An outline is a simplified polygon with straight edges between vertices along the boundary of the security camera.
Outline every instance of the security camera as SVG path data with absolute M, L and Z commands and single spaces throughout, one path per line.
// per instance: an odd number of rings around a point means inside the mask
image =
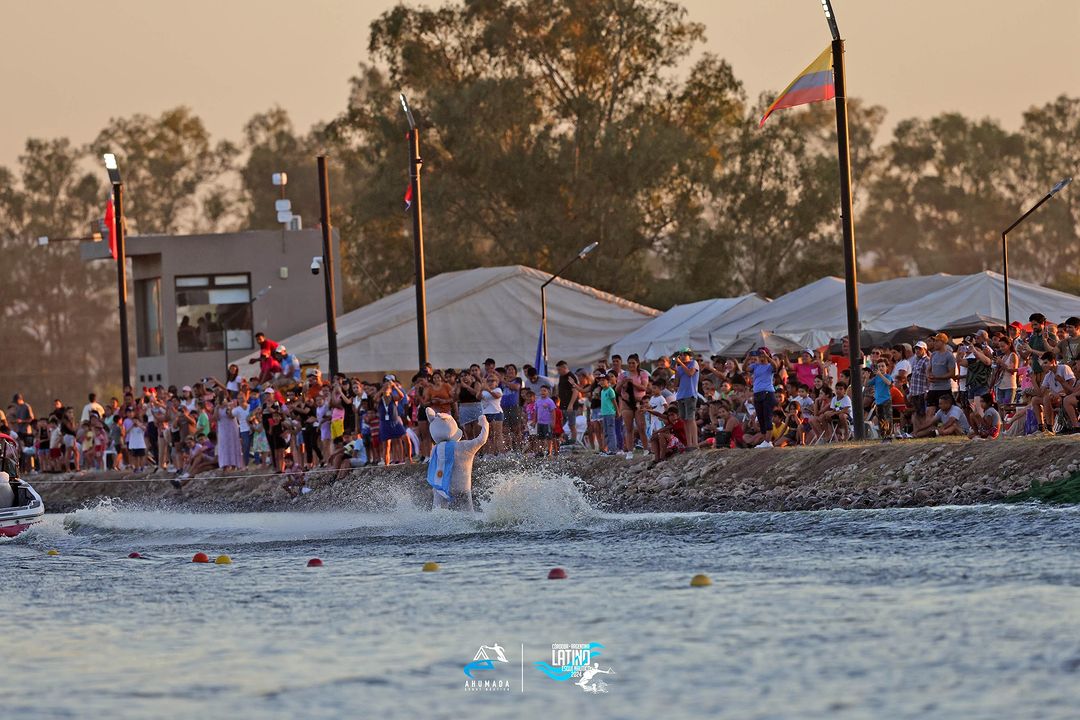
M 312 260 L 310 267 L 311 273 L 314 275 L 318 275 L 323 262 L 323 256 L 314 256 Z

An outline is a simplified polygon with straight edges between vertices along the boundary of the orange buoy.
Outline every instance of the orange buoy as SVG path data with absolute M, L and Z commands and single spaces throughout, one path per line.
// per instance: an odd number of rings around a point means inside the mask
M 209 563 L 210 559 L 208 555 L 203 552 L 198 552 L 193 556 L 192 561 L 194 563 Z
M 319 558 L 312 558 L 307 561 L 307 567 L 323 567 L 324 565 L 323 561 Z
M 566 570 L 560 567 L 556 567 L 551 569 L 548 574 L 548 579 L 567 579 L 567 575 Z

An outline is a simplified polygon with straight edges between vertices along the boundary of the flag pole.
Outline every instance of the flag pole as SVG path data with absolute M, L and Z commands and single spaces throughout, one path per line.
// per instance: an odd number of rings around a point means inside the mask
M 846 97 L 846 83 L 844 59 L 844 41 L 840 35 L 832 9 L 830 0 L 821 0 L 832 37 L 832 56 L 833 60 L 840 190 L 841 216 L 844 249 L 845 281 L 849 347 L 850 377 L 850 396 L 852 405 L 854 438 L 858 440 L 865 439 L 865 434 L 861 362 L 862 358 L 856 268 L 856 247 L 853 223 L 853 206 L 851 190 L 851 169 Z
M 404 94 L 400 92 L 399 97 L 410 127 L 409 138 L 409 162 L 414 244 L 414 266 L 417 318 L 418 372 L 423 373 L 428 360 L 428 348 L 426 306 L 426 288 L 421 188 L 421 170 L 423 163 L 420 153 L 419 130 Z

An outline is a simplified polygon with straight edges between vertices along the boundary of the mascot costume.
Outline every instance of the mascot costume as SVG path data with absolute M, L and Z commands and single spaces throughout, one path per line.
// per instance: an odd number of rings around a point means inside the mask
M 489 423 L 482 414 L 479 420 L 481 431 L 477 438 L 470 440 L 461 440 L 462 432 L 452 415 L 434 412 L 430 407 L 425 410 L 434 447 L 428 466 L 428 481 L 434 490 L 433 508 L 446 508 L 471 512 L 475 511 L 472 494 L 472 474 L 474 457 L 489 437 Z

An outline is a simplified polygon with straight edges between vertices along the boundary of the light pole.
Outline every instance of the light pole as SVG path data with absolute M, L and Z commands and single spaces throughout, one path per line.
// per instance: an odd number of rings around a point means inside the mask
M 422 162 L 419 146 L 419 131 L 404 93 L 399 93 L 400 101 L 409 124 L 410 157 L 409 166 L 412 200 L 414 247 L 414 266 L 417 315 L 418 371 L 423 371 L 428 355 L 427 339 L 426 294 L 421 187 L 421 174 Z
M 1007 235 L 1046 202 L 1073 181 L 1071 177 L 1067 177 L 1059 182 L 1041 199 L 1032 207 L 1002 232 L 1002 259 L 1004 294 L 1004 308 L 1006 329 L 1010 324 L 1010 299 L 1007 242 Z
M 862 360 L 856 267 L 856 245 L 853 221 L 853 208 L 851 188 L 851 171 L 846 96 L 846 81 L 844 57 L 844 41 L 840 35 L 830 0 L 822 0 L 822 6 L 832 38 L 832 53 L 834 93 L 835 100 L 840 188 L 840 203 L 845 272 L 845 289 L 849 345 L 850 381 L 850 395 L 853 413 L 854 438 L 860 440 L 865 438 L 864 412 L 862 398 L 863 388 L 860 365 Z
M 120 330 L 122 376 L 122 388 L 126 388 L 130 385 L 131 373 L 128 342 L 127 297 L 126 274 L 126 242 L 124 224 L 123 195 L 123 185 L 115 155 L 111 153 L 104 153 L 103 158 L 113 189 L 114 217 L 114 227 L 108 229 L 114 234 L 117 253 L 117 266 L 118 303 Z
M 251 332 L 255 327 L 253 311 L 254 303 L 268 293 L 273 287 L 269 285 L 262 289 L 247 302 L 248 310 L 248 315 L 251 321 Z M 225 356 L 225 369 L 226 383 L 228 383 L 229 353 L 229 340 L 227 322 L 223 322 L 223 341 Z
M 288 180 L 287 172 L 278 172 L 272 174 L 272 184 L 280 188 L 279 198 L 275 202 L 275 208 L 277 221 L 281 224 L 281 248 L 283 255 L 286 250 L 286 243 L 285 234 L 293 217 L 291 210 L 291 201 L 284 197 Z
M 559 277 L 573 264 L 579 260 L 583 260 L 593 251 L 597 248 L 599 242 L 594 242 L 585 247 L 574 256 L 560 269 L 541 285 L 540 289 L 541 305 L 541 316 L 542 324 L 541 328 L 542 336 L 542 354 L 545 371 L 548 364 L 547 320 L 546 303 L 546 287 L 552 282 Z
M 326 157 L 321 155 L 317 159 L 321 215 L 323 258 L 322 264 L 325 271 L 324 281 L 329 370 L 331 378 L 336 377 L 339 371 L 337 339 L 334 275 L 334 263 L 332 243 L 332 230 L 330 220 L 330 199 L 328 183 L 328 174 Z

